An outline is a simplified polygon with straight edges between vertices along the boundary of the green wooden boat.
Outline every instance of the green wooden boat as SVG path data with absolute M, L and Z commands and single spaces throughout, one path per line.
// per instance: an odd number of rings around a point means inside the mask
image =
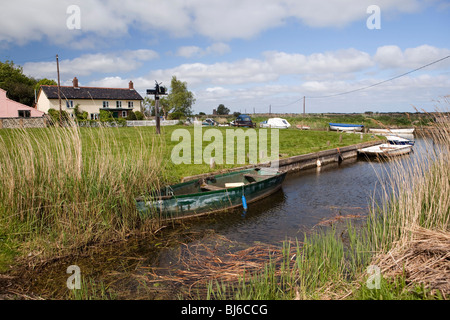
M 142 198 L 136 199 L 136 203 L 139 214 L 144 218 L 149 217 L 159 218 L 165 220 L 180 219 L 198 216 L 233 208 L 243 207 L 243 201 L 245 209 L 245 204 L 254 202 L 270 195 L 277 191 L 281 186 L 287 173 L 270 168 L 253 168 L 244 170 L 217 175 L 165 187 L 156 194 L 146 199 Z

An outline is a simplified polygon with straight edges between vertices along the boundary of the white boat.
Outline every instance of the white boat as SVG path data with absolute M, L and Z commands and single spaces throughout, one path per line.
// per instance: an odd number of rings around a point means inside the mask
M 412 149 L 412 145 L 399 145 L 385 144 L 382 144 L 378 145 L 365 148 L 359 149 L 358 148 L 358 153 L 361 154 L 365 155 L 369 157 L 387 157 L 398 156 L 410 153 Z
M 266 121 L 264 121 L 260 123 L 260 127 L 263 128 L 271 128 L 286 129 L 290 127 L 291 126 L 289 122 L 287 120 L 280 118 L 270 118 Z
M 410 134 L 414 133 L 415 128 L 408 128 L 398 129 L 394 128 L 384 129 L 378 129 L 373 128 L 369 129 L 369 132 L 374 133 L 379 133 L 398 134 Z
M 364 126 L 362 125 L 352 124 L 334 123 L 329 123 L 330 127 L 331 130 L 338 131 L 362 131 Z
M 396 145 L 414 145 L 415 141 L 413 140 L 407 139 L 397 136 L 387 135 L 386 137 L 389 144 Z

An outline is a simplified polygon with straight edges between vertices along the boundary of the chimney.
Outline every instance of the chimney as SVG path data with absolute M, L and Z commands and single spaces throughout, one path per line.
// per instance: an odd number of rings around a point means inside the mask
M 79 80 L 75 77 L 74 76 L 73 83 L 73 87 L 75 88 L 79 88 L 78 81 Z
M 130 81 L 129 84 L 129 88 L 130 90 L 134 90 L 134 86 L 132 81 Z

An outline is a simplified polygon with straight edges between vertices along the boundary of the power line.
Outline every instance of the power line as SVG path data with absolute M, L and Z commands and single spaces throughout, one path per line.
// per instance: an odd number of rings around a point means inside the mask
M 440 62 L 446 59 L 450 58 L 450 54 L 449 56 L 447 56 L 427 64 L 415 69 L 389 79 L 381 81 L 377 83 L 364 87 L 348 91 L 335 94 L 328 95 L 322 96 L 306 96 L 306 98 L 313 99 L 327 98 L 339 96 L 348 94 L 359 91 L 365 90 L 382 84 L 402 77 L 427 67 Z M 274 106 L 272 107 L 279 108 L 280 108 L 288 106 L 298 102 L 302 100 L 304 98 L 302 97 L 292 102 L 279 106 Z
M 347 94 L 363 90 L 380 85 L 381 84 L 397 79 L 417 71 L 437 63 L 442 61 L 448 58 L 450 58 L 450 55 L 445 57 L 425 65 L 415 69 L 402 74 L 394 77 L 377 83 L 364 87 L 345 92 L 325 96 L 311 97 L 307 97 L 311 99 L 320 98 L 326 98 L 338 96 Z

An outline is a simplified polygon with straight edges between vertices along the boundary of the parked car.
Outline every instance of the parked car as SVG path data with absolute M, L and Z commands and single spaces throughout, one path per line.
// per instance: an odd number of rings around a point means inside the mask
M 232 126 L 243 127 L 247 127 L 251 128 L 256 127 L 256 124 L 252 122 L 251 118 L 247 115 L 242 114 L 238 116 L 234 122 L 232 122 Z

